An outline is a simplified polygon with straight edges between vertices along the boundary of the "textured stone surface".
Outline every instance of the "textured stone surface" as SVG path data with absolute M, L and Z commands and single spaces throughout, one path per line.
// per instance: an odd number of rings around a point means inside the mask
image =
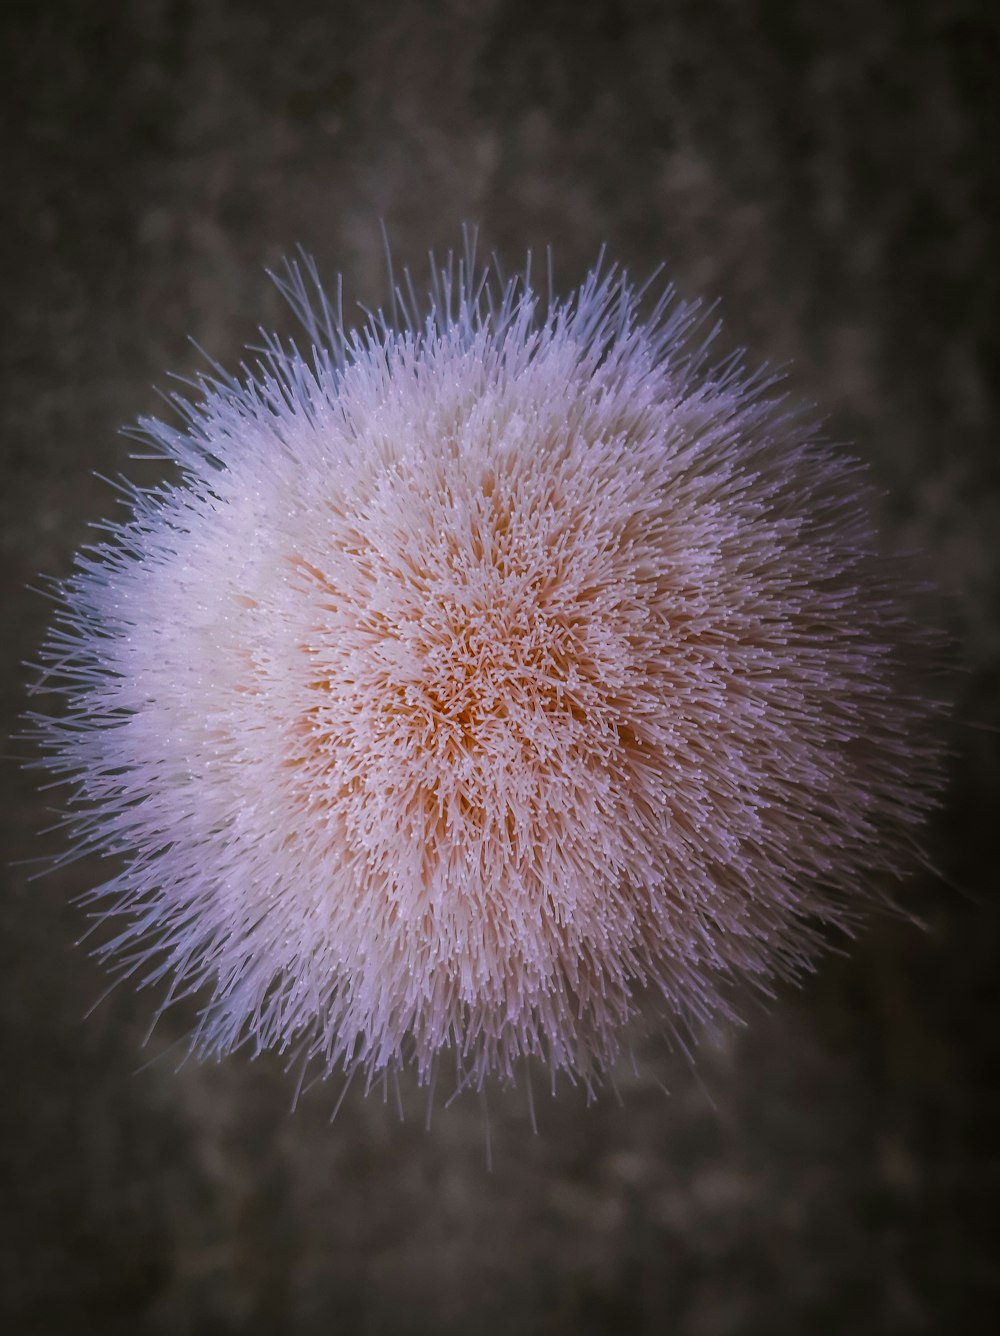
M 421 1092 L 369 1096 L 351 1088 L 331 1125 L 335 1088 L 315 1087 L 289 1116 L 294 1081 L 275 1058 L 177 1067 L 189 1013 L 169 1013 L 142 1052 L 156 998 L 119 989 L 85 1018 L 106 983 L 77 940 L 88 925 L 71 900 L 98 872 L 79 864 L 34 881 L 23 861 L 59 849 L 58 836 L 35 838 L 51 804 L 10 761 L 3 766 L 0 922 L 0 1229 L 0 1326 L 19 1333 L 660 1332 L 687 1334 L 983 1331 L 996 1245 L 996 843 L 1000 658 L 1000 466 L 995 431 L 997 268 L 987 249 L 998 200 L 995 152 L 997 30 L 988 5 L 973 3 L 567 3 L 143 3 L 40 6 L 9 0 L 0 19 L 3 115 L 2 283 L 4 648 L 0 693 L 7 732 L 23 704 L 29 657 L 48 610 L 25 586 L 40 570 L 60 575 L 114 497 L 96 473 L 138 472 L 116 428 L 159 405 L 151 385 L 199 365 L 189 335 L 225 364 L 281 313 L 263 270 L 299 241 L 360 300 L 378 302 L 384 286 L 380 216 L 402 262 L 454 245 L 467 218 L 509 265 L 551 241 L 565 286 L 579 278 L 602 243 L 640 274 L 664 258 L 683 293 L 720 296 L 729 339 L 792 368 L 798 392 L 829 407 L 832 433 L 869 460 L 885 493 L 890 539 L 922 550 L 962 659 L 953 788 L 932 838 L 943 877 L 917 879 L 906 899 L 929 929 L 885 921 L 741 1033 L 707 1036 L 695 1068 L 648 1041 L 612 1093 L 588 1108 L 581 1092 L 535 1093 L 540 1132 L 533 1136 L 524 1092 L 490 1096 L 493 1172 L 486 1172 L 486 1118 L 475 1096 L 437 1105 L 427 1134 Z

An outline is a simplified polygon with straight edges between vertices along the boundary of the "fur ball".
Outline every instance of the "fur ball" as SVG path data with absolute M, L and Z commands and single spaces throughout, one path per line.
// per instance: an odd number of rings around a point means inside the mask
M 818 441 L 815 424 L 788 405 L 770 374 L 711 358 L 701 315 L 667 292 L 656 304 L 603 262 L 567 300 L 538 295 L 527 275 L 507 283 L 467 258 L 435 272 L 430 296 L 418 299 L 407 275 L 388 312 L 349 332 L 309 261 L 291 264 L 279 283 L 308 330 L 307 351 L 271 338 L 254 370 L 207 373 L 176 425 L 144 420 L 141 437 L 180 470 L 174 483 L 129 492 L 130 508 L 57 589 L 58 613 L 42 654 L 42 684 L 58 693 L 62 708 L 35 718 L 46 768 L 75 786 L 69 813 L 75 854 L 116 855 L 115 872 L 91 897 L 120 929 L 102 949 L 114 967 L 202 997 L 196 1049 L 221 1054 L 241 1044 L 302 1050 L 327 1072 L 342 1066 L 375 1074 L 411 1062 L 425 1081 L 446 1049 L 470 1082 L 513 1077 L 524 1055 L 592 1081 L 617 1060 L 623 1028 L 643 999 L 676 1027 L 732 1011 L 741 984 L 766 989 L 810 965 L 829 926 L 847 928 L 920 856 L 916 836 L 939 781 L 938 757 L 925 725 L 932 707 L 901 687 L 906 659 L 924 650 L 893 572 L 878 558 L 864 469 Z

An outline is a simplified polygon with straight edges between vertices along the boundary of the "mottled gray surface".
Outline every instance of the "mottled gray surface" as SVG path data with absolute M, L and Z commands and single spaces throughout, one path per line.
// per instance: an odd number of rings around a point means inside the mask
M 720 296 L 731 339 L 793 368 L 800 393 L 829 407 L 833 435 L 852 441 L 886 489 L 886 532 L 924 551 L 962 660 L 952 793 L 931 838 L 947 882 L 918 877 L 907 895 L 929 930 L 887 921 L 739 1034 L 708 1036 L 695 1073 L 653 1041 L 596 1106 L 567 1089 L 555 1103 L 537 1089 L 540 1131 L 532 1136 L 524 1093 L 490 1096 L 493 1172 L 485 1171 L 484 1112 L 475 1096 L 437 1110 L 425 1133 L 420 1092 L 404 1091 L 408 1113 L 352 1089 L 331 1126 L 334 1087 L 315 1088 L 289 1116 L 292 1082 L 275 1059 L 174 1068 L 188 1015 L 170 1014 L 141 1052 L 156 999 L 121 988 L 85 1019 L 106 981 L 76 940 L 86 924 L 71 900 L 98 872 L 80 864 L 36 881 L 14 865 L 0 900 L 0 1329 L 16 1333 L 667 1333 L 888 1333 L 992 1330 L 997 1202 L 997 733 L 1000 711 L 1000 464 L 996 434 L 998 267 L 988 248 L 997 213 L 997 28 L 977 0 L 764 4 L 758 0 L 378 2 L 187 0 L 39 4 L 8 0 L 0 18 L 2 152 L 4 650 L 0 688 L 6 720 L 22 709 L 28 657 L 48 614 L 24 586 L 39 571 L 66 573 L 73 551 L 114 500 L 93 472 L 135 471 L 116 428 L 158 405 L 151 384 L 198 365 L 188 334 L 226 363 L 279 309 L 262 269 L 299 241 L 369 302 L 383 294 L 380 216 L 403 262 L 455 243 L 467 218 L 509 263 L 552 241 L 565 285 L 580 277 L 601 242 L 640 274 L 665 258 L 682 291 Z M 51 801 L 6 763 L 1 804 L 4 861 L 59 848 L 35 837 Z

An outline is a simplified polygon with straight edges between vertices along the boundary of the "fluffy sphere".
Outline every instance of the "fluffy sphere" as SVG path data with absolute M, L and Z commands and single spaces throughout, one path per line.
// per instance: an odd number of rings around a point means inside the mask
M 270 338 L 255 369 L 205 375 L 178 426 L 144 420 L 141 436 L 180 470 L 174 484 L 129 492 L 130 510 L 58 588 L 59 613 L 43 651 L 43 682 L 62 696 L 62 710 L 36 720 L 47 768 L 72 780 L 74 852 L 118 855 L 114 875 L 91 894 L 121 930 L 102 949 L 120 972 L 170 980 L 168 998 L 194 990 L 204 1002 L 195 1047 L 220 1054 L 240 1044 L 301 1048 L 325 1070 L 360 1067 L 371 1075 L 412 1061 L 424 1081 L 445 1049 L 474 1084 L 493 1072 L 509 1080 L 525 1055 L 591 1080 L 616 1061 L 623 1028 L 643 997 L 675 1027 L 731 1010 L 735 986 L 796 976 L 816 954 L 825 924 L 844 927 L 910 865 L 939 773 L 922 703 L 900 689 L 903 662 L 921 644 L 871 537 L 869 491 L 860 466 L 818 443 L 814 426 L 736 359 L 713 364 L 697 310 L 666 295 L 651 307 L 620 271 L 600 265 L 568 300 L 539 297 L 527 276 L 505 284 L 467 259 L 438 271 L 426 301 L 407 282 L 361 331 L 348 332 L 308 261 L 277 280 L 308 330 L 308 352 Z

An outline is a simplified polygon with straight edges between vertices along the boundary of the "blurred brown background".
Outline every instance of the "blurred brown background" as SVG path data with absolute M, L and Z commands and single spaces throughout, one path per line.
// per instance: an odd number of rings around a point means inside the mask
M 60 847 L 36 835 L 54 802 L 9 760 L 3 765 L 0 932 L 0 1331 L 15 1333 L 667 1333 L 682 1336 L 993 1331 L 997 1194 L 998 734 L 1000 710 L 1000 488 L 996 403 L 997 23 L 986 0 L 661 0 L 466 0 L 339 3 L 334 0 L 99 0 L 41 4 L 7 0 L 0 14 L 4 650 L 0 683 L 6 733 L 15 725 L 47 606 L 25 587 L 40 572 L 66 574 L 74 550 L 116 502 L 94 472 L 136 471 L 117 427 L 159 407 L 151 385 L 199 364 L 187 336 L 230 364 L 261 323 L 284 319 L 263 270 L 299 241 L 360 300 L 379 302 L 384 290 L 380 217 L 402 263 L 455 244 L 467 219 L 510 265 L 551 241 L 563 287 L 580 277 L 602 243 L 640 275 L 664 258 L 683 293 L 720 296 L 730 340 L 792 367 L 798 392 L 828 407 L 832 433 L 868 459 L 886 494 L 886 533 L 925 552 L 961 661 L 952 787 L 931 841 L 945 878 L 917 877 L 906 896 L 928 929 L 884 921 L 739 1034 L 706 1035 L 696 1073 L 654 1041 L 596 1106 L 566 1088 L 554 1102 L 536 1085 L 540 1132 L 533 1136 L 523 1092 L 490 1094 L 493 1172 L 485 1171 L 484 1112 L 475 1096 L 438 1109 L 426 1133 L 420 1093 L 405 1090 L 407 1113 L 352 1089 L 331 1126 L 334 1084 L 312 1090 L 290 1116 L 293 1083 L 275 1058 L 177 1067 L 188 1013 L 169 1014 L 143 1052 L 156 998 L 121 988 L 85 1018 L 107 982 L 77 940 L 86 921 L 71 901 L 99 872 L 81 864 L 33 882 L 21 862 Z

